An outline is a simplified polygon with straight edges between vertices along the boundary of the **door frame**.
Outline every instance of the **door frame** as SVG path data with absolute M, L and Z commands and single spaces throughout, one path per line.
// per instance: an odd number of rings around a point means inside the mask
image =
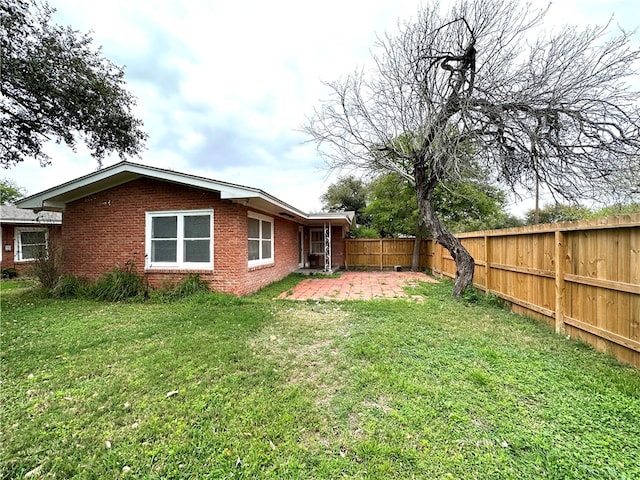
M 298 233 L 298 268 L 305 268 L 304 242 L 304 227 L 299 226 Z

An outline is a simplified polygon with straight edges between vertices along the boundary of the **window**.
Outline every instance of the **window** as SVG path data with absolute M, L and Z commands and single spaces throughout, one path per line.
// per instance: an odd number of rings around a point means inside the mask
M 195 269 L 213 268 L 213 242 L 212 234 L 213 212 L 209 210 L 193 210 L 195 211 L 165 212 L 146 212 L 146 254 L 148 267 Z
M 15 261 L 28 261 L 37 259 L 39 255 L 47 252 L 48 244 L 48 234 L 47 229 L 37 228 L 17 228 L 15 236 Z
M 273 245 L 273 218 L 249 212 L 248 225 L 248 262 L 249 266 L 269 264 L 274 262 Z
M 325 245 L 324 244 L 324 233 L 322 229 L 318 229 L 314 230 L 311 230 L 310 235 L 311 235 L 311 239 L 310 254 L 324 254 Z

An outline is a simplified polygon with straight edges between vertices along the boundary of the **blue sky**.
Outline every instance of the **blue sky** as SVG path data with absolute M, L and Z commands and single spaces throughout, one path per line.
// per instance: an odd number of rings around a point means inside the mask
M 395 33 L 398 20 L 409 20 L 417 11 L 421 2 L 413 0 L 326 0 L 319 2 L 292 0 L 112 0 L 108 2 L 88 2 L 84 0 L 50 0 L 50 5 L 57 9 L 54 20 L 82 31 L 93 31 L 94 43 L 102 46 L 103 54 L 116 64 L 126 66 L 126 84 L 139 101 L 135 113 L 143 120 L 149 139 L 146 152 L 132 161 L 260 188 L 302 210 L 313 212 L 321 210 L 320 196 L 337 177 L 328 171 L 316 149 L 298 129 L 328 92 L 321 83 L 350 73 L 368 61 L 377 34 Z M 0 172 L 33 194 L 95 170 L 98 166 L 82 146 L 75 152 L 52 142 L 47 148 L 53 164 L 42 169 L 34 160 Z M 546 28 L 567 23 L 581 25 L 605 23 L 613 14 L 615 21 L 629 30 L 640 25 L 640 0 L 555 0 L 551 5 Z M 526 199 L 512 204 L 511 210 L 518 215 L 533 206 L 532 199 Z M 120 160 L 116 155 L 103 162 L 108 166 Z

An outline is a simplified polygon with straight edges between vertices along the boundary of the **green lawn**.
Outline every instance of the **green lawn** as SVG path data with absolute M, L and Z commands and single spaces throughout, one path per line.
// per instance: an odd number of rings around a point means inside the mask
M 43 298 L 28 285 L 15 289 L 2 282 L 1 331 L 2 356 L 0 478 L 170 478 L 351 478 L 640 479 L 640 373 L 584 345 L 553 334 L 547 325 L 508 313 L 485 300 L 460 302 L 450 298 L 451 283 L 425 284 L 411 291 L 424 297 L 424 304 L 403 300 L 339 303 L 299 303 L 272 299 L 300 279 L 293 276 L 253 296 L 241 299 L 214 294 L 197 296 L 173 303 L 111 303 Z

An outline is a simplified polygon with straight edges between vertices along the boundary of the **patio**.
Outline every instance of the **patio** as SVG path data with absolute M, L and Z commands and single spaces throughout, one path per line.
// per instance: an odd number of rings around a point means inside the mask
M 309 278 L 302 281 L 291 290 L 281 293 L 278 298 L 294 300 L 314 300 L 333 301 L 356 300 L 367 300 L 379 298 L 411 298 L 402 288 L 408 286 L 415 285 L 419 282 L 438 283 L 435 279 L 421 272 L 357 272 L 347 271 L 334 278 L 328 277 Z

